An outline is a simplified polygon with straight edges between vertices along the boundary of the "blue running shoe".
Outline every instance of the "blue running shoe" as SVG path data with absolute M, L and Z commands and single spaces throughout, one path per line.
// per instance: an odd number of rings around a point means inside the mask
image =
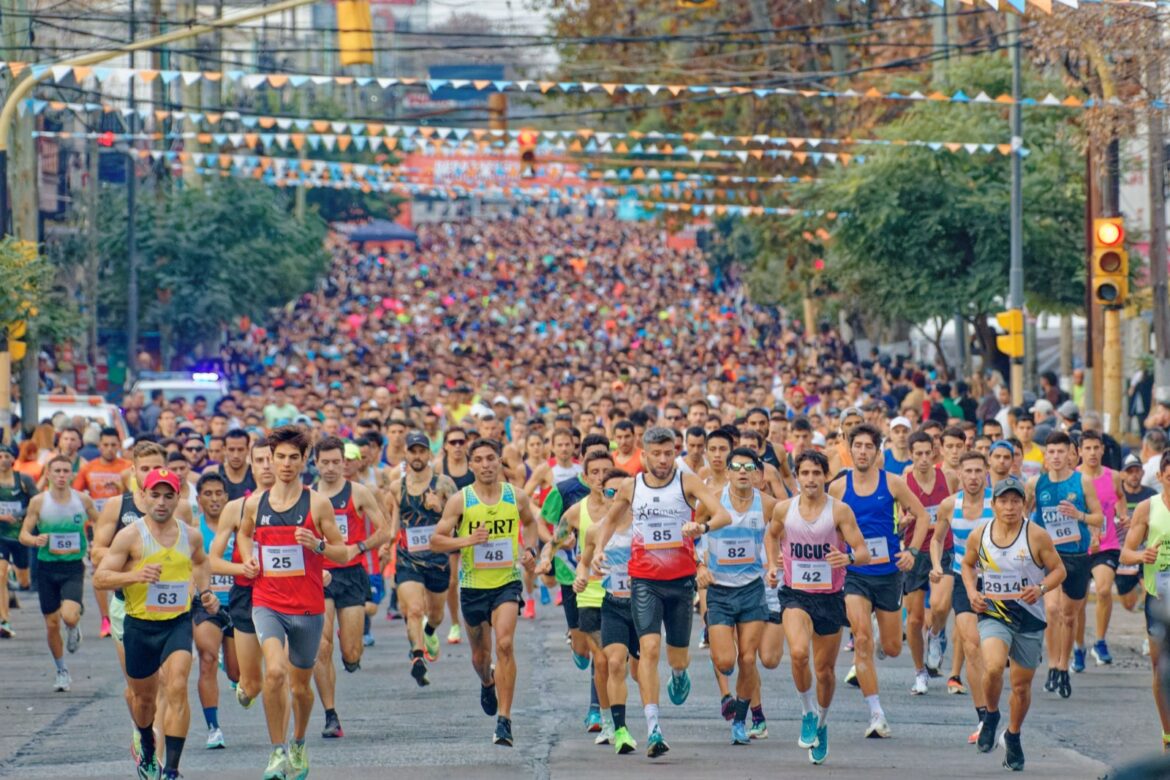
M 577 655 L 574 651 L 572 654 L 574 663 L 579 670 L 584 670 L 588 668 L 591 660 L 589 656 L 585 656 Z
M 551 598 L 549 590 L 547 586 L 541 583 L 540 588 L 540 602 L 542 605 L 546 605 L 550 604 Z
M 809 750 L 809 759 L 812 764 L 817 765 L 823 764 L 827 758 L 829 751 L 829 743 L 827 735 L 827 725 L 823 725 L 818 728 L 816 735 L 817 742 L 816 746 Z
M 1085 669 L 1085 649 L 1082 647 L 1073 647 L 1073 658 L 1071 666 L 1071 670 L 1075 673 L 1082 673 Z
M 683 670 L 681 674 L 676 675 L 672 673 L 671 678 L 668 684 L 668 695 L 672 703 L 676 705 L 682 705 L 688 698 L 691 688 L 691 682 L 687 671 Z
M 584 720 L 587 732 L 592 733 L 600 732 L 602 729 L 602 720 L 600 710 L 591 707 L 587 715 Z
M 1105 640 L 1098 640 L 1092 648 L 1091 653 L 1096 661 L 1097 665 L 1111 665 L 1113 660 L 1107 644 Z
M 818 726 L 819 720 L 817 713 L 811 712 L 803 715 L 801 727 L 801 732 L 798 742 L 798 747 L 807 749 L 815 747 L 817 744 Z
M 747 733 L 745 721 L 733 721 L 731 728 L 731 744 L 736 745 L 745 745 L 750 744 L 750 739 Z
M 647 744 L 647 756 L 650 758 L 656 758 L 664 754 L 669 751 L 669 746 L 665 741 L 661 733 L 660 729 L 656 728 L 649 736 Z

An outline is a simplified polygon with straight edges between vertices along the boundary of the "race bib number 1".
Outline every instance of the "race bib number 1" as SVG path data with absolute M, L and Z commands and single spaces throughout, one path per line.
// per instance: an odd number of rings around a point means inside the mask
M 477 568 L 484 569 L 496 569 L 512 567 L 514 560 L 512 546 L 512 541 L 509 537 L 503 539 L 491 540 L 474 546 L 474 563 Z
M 66 555 L 81 553 L 81 537 L 80 533 L 51 533 L 49 536 L 49 553 L 55 555 Z
M 300 545 L 265 545 L 261 547 L 262 553 L 261 561 L 263 574 L 268 577 L 286 577 L 301 576 L 305 575 L 304 548 Z
M 161 581 L 149 584 L 145 606 L 146 612 L 168 614 L 177 614 L 186 611 L 189 586 L 187 582 L 173 582 Z
M 796 590 L 817 591 L 831 590 L 832 586 L 832 571 L 831 566 L 828 562 L 820 561 L 792 560 L 792 580 L 791 587 Z
M 680 521 L 666 519 L 668 520 L 650 520 L 645 522 L 644 549 L 664 549 L 682 547 L 682 525 Z
M 888 541 L 886 537 L 877 537 L 875 538 L 866 538 L 864 541 L 870 553 L 870 560 L 868 565 L 884 564 L 890 562 L 890 555 Z

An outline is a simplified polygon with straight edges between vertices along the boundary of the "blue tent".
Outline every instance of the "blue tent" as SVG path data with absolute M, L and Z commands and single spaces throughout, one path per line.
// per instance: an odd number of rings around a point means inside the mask
M 349 233 L 349 240 L 355 243 L 401 241 L 405 241 L 417 244 L 417 233 L 395 222 L 384 220 L 373 220 L 368 223 L 361 225 Z

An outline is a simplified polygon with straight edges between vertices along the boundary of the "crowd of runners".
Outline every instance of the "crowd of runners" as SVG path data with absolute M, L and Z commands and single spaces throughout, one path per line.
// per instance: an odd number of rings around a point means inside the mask
M 652 229 L 602 221 L 563 224 L 534 220 L 431 227 L 410 264 L 336 245 L 337 264 L 320 289 L 298 301 L 271 332 L 250 331 L 226 362 L 245 385 L 211 408 L 154 398 L 138 410 L 134 442 L 100 429 L 92 460 L 80 455 L 87 434 L 65 421 L 34 473 L 19 467 L 17 446 L 0 450 L 0 639 L 14 636 L 9 614 L 24 588 L 37 590 L 58 692 L 74 686 L 67 660 L 92 629 L 83 607 L 96 607 L 125 676 L 131 750 L 139 778 L 176 777 L 189 731 L 192 676 L 211 750 L 229 744 L 217 718 L 221 688 L 245 710 L 261 703 L 272 746 L 264 778 L 305 778 L 310 770 L 306 739 L 319 696 L 326 740 L 344 737 L 334 655 L 346 673 L 357 675 L 379 610 L 400 614 L 412 650 L 402 681 L 427 687 L 444 643 L 468 643 L 482 711 L 495 720 L 493 743 L 511 747 L 526 727 L 513 728 L 517 623 L 556 603 L 567 619 L 567 660 L 590 672 L 585 731 L 618 754 L 669 752 L 660 717 L 662 659 L 670 704 L 684 706 L 694 684 L 718 687 L 731 743 L 793 738 L 815 765 L 827 761 L 832 703 L 868 710 L 868 726 L 852 738 L 888 738 L 896 729 L 881 706 L 879 662 L 908 650 L 916 672 L 911 693 L 965 693 L 972 704 L 971 728 L 954 735 L 957 750 L 1002 751 L 1005 766 L 1024 769 L 1023 729 L 1037 669 L 1046 669 L 1045 696 L 1074 698 L 1074 674 L 1113 663 L 1108 641 L 1113 605 L 1144 611 L 1152 642 L 1158 642 L 1170 572 L 1170 460 L 1163 431 L 1149 430 L 1140 452 L 1124 456 L 1094 416 L 1057 397 L 1014 408 L 989 388 L 944 379 L 902 360 L 860 360 L 832 329 L 807 335 L 777 314 L 747 304 L 733 279 L 712 279 L 693 250 L 669 248 Z M 769 733 L 764 707 L 790 685 L 775 672 L 786 649 L 801 716 L 799 733 Z M 836 663 L 841 652 L 853 654 L 843 684 L 860 689 L 861 701 L 839 704 Z M 1163 746 L 1170 745 L 1170 713 L 1153 676 Z M 635 689 L 645 731 L 627 719 Z

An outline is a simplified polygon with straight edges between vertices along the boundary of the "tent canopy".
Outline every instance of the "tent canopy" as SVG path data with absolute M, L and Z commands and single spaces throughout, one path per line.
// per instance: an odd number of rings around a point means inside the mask
M 384 220 L 373 220 L 368 223 L 358 226 L 349 233 L 349 240 L 355 243 L 401 241 L 417 243 L 417 233 L 395 222 Z

